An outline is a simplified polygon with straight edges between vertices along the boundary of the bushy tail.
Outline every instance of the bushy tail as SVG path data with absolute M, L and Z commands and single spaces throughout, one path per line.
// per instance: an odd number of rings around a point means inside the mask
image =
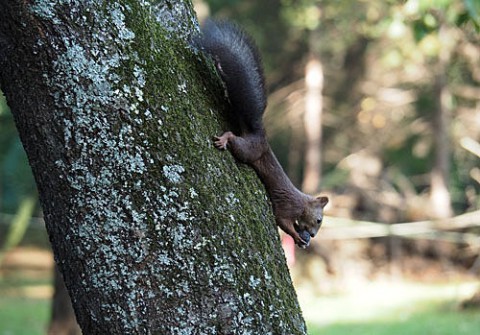
M 263 131 L 263 123 L 262 119 L 266 104 L 266 100 L 265 81 L 259 53 L 255 44 L 251 38 L 240 28 L 234 24 L 228 22 L 208 20 L 205 24 L 202 30 L 202 35 L 198 41 L 205 52 L 211 55 L 216 64 L 218 70 L 227 88 L 229 99 L 242 131 L 248 133 L 257 133 Z

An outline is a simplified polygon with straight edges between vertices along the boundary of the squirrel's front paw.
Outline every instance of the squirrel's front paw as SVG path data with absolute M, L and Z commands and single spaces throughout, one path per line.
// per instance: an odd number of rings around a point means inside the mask
M 215 136 L 214 139 L 214 144 L 217 149 L 222 150 L 226 150 L 229 138 L 233 135 L 231 132 L 226 132 L 220 136 Z
M 226 150 L 227 148 L 227 143 L 229 142 L 221 137 L 215 136 L 214 139 L 214 145 L 217 149 L 222 150 Z

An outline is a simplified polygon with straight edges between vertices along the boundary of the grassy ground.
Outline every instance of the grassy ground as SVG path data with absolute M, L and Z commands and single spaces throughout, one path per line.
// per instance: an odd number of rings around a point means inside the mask
M 299 299 L 308 328 L 308 335 L 411 335 L 480 335 L 480 310 L 459 310 L 459 303 L 469 297 L 480 288 L 479 282 L 466 282 L 435 284 L 377 281 L 366 284 L 359 285 L 345 293 L 334 295 L 312 295 L 312 286 L 305 285 L 297 287 Z M 35 255 L 23 252 L 23 258 L 17 255 L 14 263 L 20 268 L 13 268 L 9 271 L 0 271 L 0 335 L 39 335 L 45 333 L 50 314 L 50 306 L 52 266 L 51 254 L 41 256 L 38 252 Z M 36 268 L 32 268 L 32 259 Z
M 475 335 L 480 333 L 480 317 L 478 311 L 461 312 L 438 309 L 432 305 L 430 310 L 425 310 L 409 316 L 405 319 L 399 318 L 395 318 L 379 320 L 371 320 L 366 322 L 336 323 L 324 326 L 320 326 L 313 324 L 309 326 L 309 335 L 338 335 L 342 334 L 363 335 L 403 335 L 408 334 L 417 335 Z
M 45 335 L 50 314 L 50 299 L 53 292 L 52 288 L 53 260 L 51 252 L 43 250 L 31 249 L 26 249 L 16 250 L 10 253 L 4 262 L 0 272 L 0 335 Z
M 406 283 L 372 283 L 347 294 L 317 298 L 313 298 L 300 291 L 299 295 L 304 315 L 308 325 L 308 335 L 338 335 L 342 334 L 361 335 L 398 335 L 403 334 L 440 335 L 473 335 L 480 334 L 480 310 L 460 310 L 459 305 L 460 301 L 470 296 L 478 287 L 478 283 L 464 283 L 435 285 Z
M 480 333 L 480 310 L 471 310 L 463 311 L 458 308 L 458 302 L 478 287 L 477 283 L 469 283 L 438 285 L 414 284 L 386 284 L 374 283 L 355 292 L 335 296 L 313 297 L 299 290 L 300 299 L 308 327 L 308 335 L 402 335 L 406 334 L 437 335 L 475 335 Z M 3 295 L 1 291 L 6 288 L 0 284 L 0 335 L 36 335 L 44 334 L 48 320 L 50 302 L 48 298 L 39 296 L 29 297 L 32 292 L 37 292 L 45 286 L 43 282 L 38 283 L 37 289 L 30 283 L 18 294 Z
M 50 305 L 50 301 L 47 299 L 34 299 L 23 297 L 2 297 L 0 299 L 0 335 L 44 335 L 49 317 L 50 313 L 49 309 Z

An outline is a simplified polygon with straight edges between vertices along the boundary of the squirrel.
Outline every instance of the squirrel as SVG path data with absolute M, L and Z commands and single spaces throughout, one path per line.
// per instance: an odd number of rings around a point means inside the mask
M 250 166 L 254 169 L 261 180 L 270 198 L 276 223 L 283 231 L 291 236 L 299 247 L 306 248 L 320 229 L 323 219 L 323 209 L 329 200 L 326 196 L 314 197 L 303 193 L 295 187 L 282 168 L 267 141 L 266 134 L 262 119 L 267 103 L 264 74 L 259 52 L 252 38 L 235 24 L 225 21 L 219 21 L 207 20 L 197 41 L 201 50 L 212 58 L 215 64 L 217 71 L 224 82 L 232 111 L 239 130 L 238 135 L 229 130 L 218 136 L 214 136 L 214 145 L 217 149 L 224 150 L 228 149 L 237 160 Z

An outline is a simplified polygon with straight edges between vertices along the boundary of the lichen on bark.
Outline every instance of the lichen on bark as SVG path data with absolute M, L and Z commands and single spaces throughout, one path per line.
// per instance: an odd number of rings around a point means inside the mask
M 48 230 L 57 262 L 62 270 L 81 328 L 88 334 L 118 333 L 205 334 L 304 334 L 305 327 L 290 280 L 267 198 L 263 188 L 251 169 L 236 164 L 231 156 L 214 150 L 210 139 L 223 128 L 222 110 L 226 108 L 223 89 L 208 60 L 187 43 L 197 28 L 190 1 L 100 1 L 74 0 L 25 2 L 1 0 L 0 46 L 5 47 L 0 55 L 1 85 L 8 99 L 38 185 Z M 180 23 L 177 35 L 171 28 L 176 19 Z M 168 18 L 170 23 L 159 24 L 159 17 Z M 24 87 L 23 80 L 29 80 L 34 88 Z

